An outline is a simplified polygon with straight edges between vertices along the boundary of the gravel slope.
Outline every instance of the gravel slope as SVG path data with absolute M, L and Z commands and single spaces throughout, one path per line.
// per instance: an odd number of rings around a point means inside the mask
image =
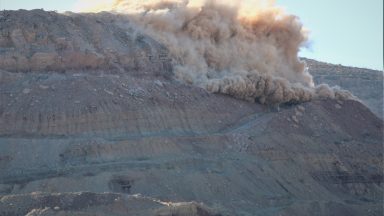
M 383 134 L 383 122 L 361 103 L 354 101 L 320 100 L 301 104 L 270 107 L 235 99 L 228 96 L 211 94 L 200 88 L 180 83 L 172 78 L 172 65 L 161 45 L 144 35 L 128 31 L 118 31 L 120 24 L 104 25 L 115 16 L 110 14 L 76 15 L 64 15 L 36 10 L 32 11 L 1 11 L 0 94 L 0 215 L 237 215 L 382 215 L 383 189 Z M 56 47 L 58 42 L 54 38 L 62 33 L 71 46 L 61 50 Z M 28 26 L 33 26 L 34 22 L 43 24 L 31 33 L 38 35 L 28 42 Z M 57 57 L 37 60 L 32 57 L 38 52 L 51 53 Z M 111 57 L 107 52 L 109 45 L 121 50 Z M 63 65 L 61 59 L 75 62 Z M 21 65 L 22 58 L 28 59 L 28 63 Z M 111 36 L 107 41 L 99 41 L 105 36 Z M 125 38 L 132 38 L 131 42 L 121 41 Z M 94 64 L 95 56 L 101 64 Z

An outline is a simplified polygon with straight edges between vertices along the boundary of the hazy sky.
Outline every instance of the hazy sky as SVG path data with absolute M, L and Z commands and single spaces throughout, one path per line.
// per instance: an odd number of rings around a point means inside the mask
M 285 8 L 289 13 L 297 15 L 301 20 L 306 28 L 311 31 L 310 38 L 310 49 L 303 49 L 300 55 L 306 57 L 337 64 L 352 66 L 364 67 L 383 70 L 383 0 L 283 0 L 277 0 L 277 4 Z M 72 10 L 74 5 L 77 0 L 0 0 L 0 9 L 24 9 L 43 8 L 47 10 L 56 10 L 61 11 Z

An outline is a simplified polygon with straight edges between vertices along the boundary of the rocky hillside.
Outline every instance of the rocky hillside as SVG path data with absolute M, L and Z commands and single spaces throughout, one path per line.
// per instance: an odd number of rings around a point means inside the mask
M 364 104 L 369 107 L 371 111 L 375 113 L 378 117 L 383 118 L 383 97 L 384 99 L 383 78 L 384 76 L 383 71 L 378 71 L 367 69 L 360 68 L 348 67 L 320 62 L 314 60 L 308 59 L 304 59 L 308 66 L 309 72 L 313 75 L 316 84 L 326 83 L 332 86 L 335 85 L 339 86 L 350 91 L 360 99 L 361 99 Z
M 36 10 L 32 11 L 0 11 L 1 38 L 0 46 L 0 215 L 193 215 L 197 216 L 228 215 L 318 215 L 375 216 L 383 215 L 383 164 L 382 141 L 383 122 L 361 103 L 351 100 L 317 100 L 301 104 L 270 107 L 237 99 L 224 95 L 212 94 L 201 88 L 181 83 L 173 78 L 172 60 L 163 46 L 146 35 L 136 31 L 129 21 L 117 23 L 114 14 L 60 14 Z
M 149 72 L 161 71 L 165 73 L 171 71 L 167 50 L 159 43 L 135 30 L 128 19 L 122 16 L 105 13 L 84 15 L 69 13 L 65 15 L 39 10 L 28 11 L 21 10 L 17 11 L 2 11 L 0 17 L 1 26 L 0 41 L 0 69 L 16 72 L 29 72 L 33 71 L 46 72 L 50 71 L 63 72 L 71 70 L 101 70 L 111 72 L 135 71 L 143 75 Z

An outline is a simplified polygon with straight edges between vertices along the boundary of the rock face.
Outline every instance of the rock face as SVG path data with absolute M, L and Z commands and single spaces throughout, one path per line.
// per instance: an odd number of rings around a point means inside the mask
M 337 85 L 344 89 L 351 91 L 355 95 L 379 117 L 383 119 L 383 97 L 384 99 L 383 91 L 384 93 L 383 84 L 384 76 L 383 71 L 377 71 L 368 69 L 348 67 L 319 62 L 314 60 L 308 59 L 304 59 L 308 66 L 309 72 L 314 76 L 315 84 L 326 83 L 332 86 Z
M 224 95 L 211 94 L 200 88 L 179 83 L 171 78 L 172 70 L 171 60 L 161 45 L 148 37 L 132 31 L 116 31 L 118 24 L 104 24 L 115 16 L 110 14 L 64 15 L 36 10 L 30 11 L 2 12 L 1 24 L 0 95 L 0 215 L 194 215 L 198 216 L 227 215 L 383 215 L 383 164 L 382 141 L 383 122 L 361 103 L 354 101 L 320 100 L 293 106 L 268 107 L 235 99 Z M 26 30 L 36 22 L 38 30 Z M 61 50 L 56 46 L 66 43 L 70 44 Z M 107 46 L 117 53 L 108 52 Z
M 0 68 L 4 70 L 24 72 L 33 71 L 63 71 L 85 69 L 92 70 L 125 71 L 123 70 L 136 71 L 144 75 L 150 71 L 170 71 L 171 68 L 167 50 L 160 44 L 150 38 L 139 33 L 131 26 L 130 21 L 122 16 L 114 15 L 108 13 L 80 15 L 71 13 L 66 15 L 38 10 L 28 11 L 21 10 L 13 12 L 1 11 L 0 54 Z

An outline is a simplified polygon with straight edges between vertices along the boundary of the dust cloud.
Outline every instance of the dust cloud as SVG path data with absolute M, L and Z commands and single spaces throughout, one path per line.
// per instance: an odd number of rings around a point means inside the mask
M 117 0 L 87 1 L 83 0 L 78 3 L 77 10 L 97 12 L 107 10 L 125 14 L 131 18 L 138 30 L 144 32 L 166 46 L 172 55 L 175 78 L 184 82 L 201 87 L 213 93 L 227 94 L 237 98 L 258 102 L 264 104 L 298 103 L 323 98 L 350 99 L 354 97 L 350 92 L 334 87 L 330 87 L 324 84 L 315 87 L 312 76 L 307 71 L 305 63 L 299 60 L 298 55 L 299 50 L 307 42 L 307 33 L 296 16 L 287 14 L 272 1 L 219 1 L 155 0 Z

